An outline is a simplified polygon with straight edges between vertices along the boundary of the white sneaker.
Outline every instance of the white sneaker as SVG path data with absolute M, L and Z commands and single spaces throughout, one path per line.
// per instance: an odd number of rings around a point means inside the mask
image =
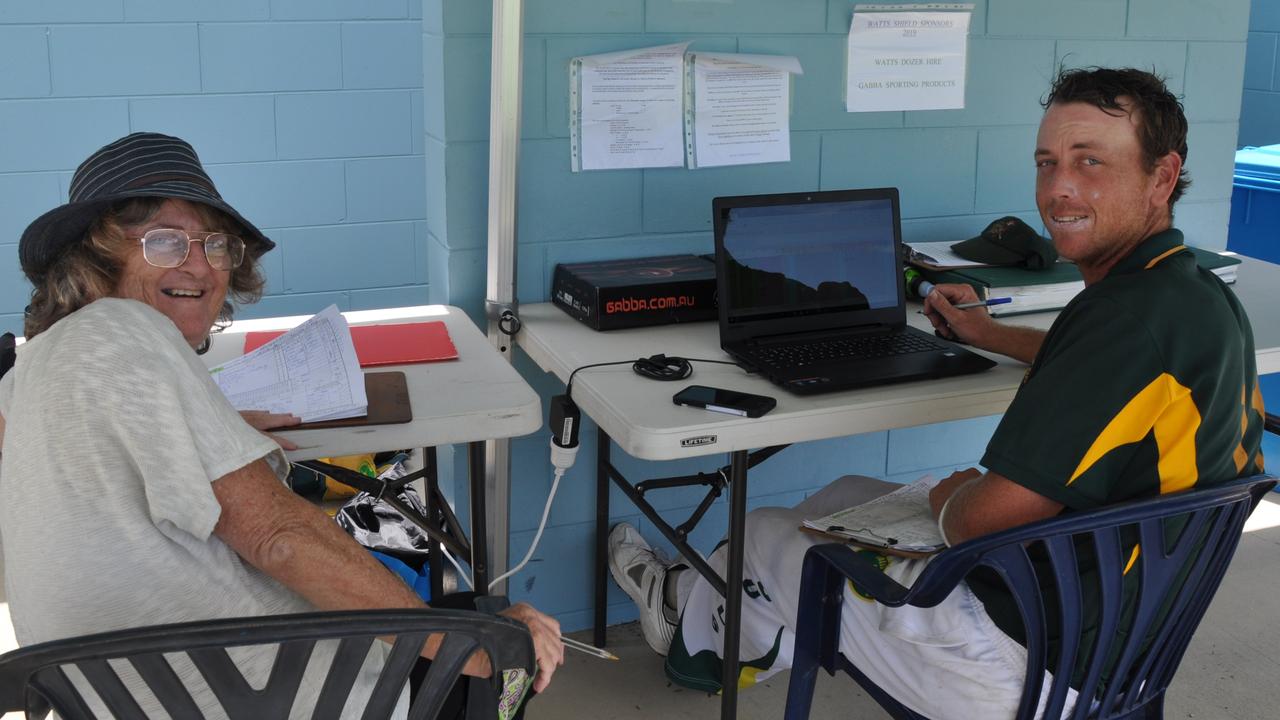
M 618 523 L 609 534 L 609 567 L 614 580 L 638 606 L 642 632 L 646 641 L 654 651 L 663 656 L 667 655 L 677 625 L 669 620 L 664 610 L 663 582 L 668 568 L 634 527 L 627 523 Z

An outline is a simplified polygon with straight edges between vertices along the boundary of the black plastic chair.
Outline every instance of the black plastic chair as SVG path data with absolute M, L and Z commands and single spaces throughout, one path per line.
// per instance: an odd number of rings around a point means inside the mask
M 74 665 L 118 720 L 146 719 L 146 715 L 108 660 L 127 660 L 173 719 L 204 717 L 162 653 L 182 653 L 195 665 L 231 720 L 273 720 L 288 717 L 316 641 L 340 639 L 314 708 L 313 720 L 338 719 L 369 649 L 376 639 L 394 637 L 394 643 L 361 718 L 365 720 L 388 718 L 396 705 L 426 638 L 436 632 L 446 636 L 417 692 L 408 716 L 412 720 L 434 720 L 469 656 L 478 649 L 487 653 L 494 668 L 522 668 L 532 677 L 536 667 L 531 637 L 522 623 L 478 612 L 433 609 L 330 612 L 180 623 L 110 632 L 29 646 L 0 656 L 0 713 L 25 710 L 29 718 L 44 717 L 50 708 L 66 720 L 95 717 L 65 670 Z M 254 691 L 226 651 L 227 647 L 279 644 L 266 686 Z M 489 679 L 469 678 L 467 718 L 495 720 L 502 683 L 501 672 L 494 672 Z
M 13 367 L 16 357 L 16 339 L 13 333 L 6 332 L 0 335 L 0 379 Z
M 1245 520 L 1263 496 L 1277 483 L 1272 476 L 1256 476 L 1209 488 L 1193 490 L 1056 517 L 956 544 L 934 558 L 910 588 L 903 587 L 839 543 L 810 547 L 804 562 L 794 656 L 785 715 L 788 720 L 808 718 L 819 666 L 832 675 L 839 668 L 850 675 L 897 720 L 925 720 L 877 686 L 839 653 L 840 620 L 846 579 L 886 606 L 936 607 L 975 567 L 986 566 L 1000 576 L 1012 592 L 1026 629 L 1027 671 L 1017 719 L 1035 718 L 1046 669 L 1053 673 L 1043 717 L 1060 718 L 1079 655 L 1089 657 L 1072 719 L 1162 718 L 1164 693 L 1236 550 Z M 1091 538 L 1099 581 L 1100 623 L 1093 653 L 1081 647 L 1081 587 L 1077 538 Z M 1050 664 L 1048 645 L 1051 630 L 1037 572 L 1052 573 L 1059 613 L 1053 629 L 1061 640 L 1057 660 Z M 1132 613 L 1122 613 L 1122 579 L 1133 548 L 1122 537 L 1137 537 L 1142 548 L 1134 567 L 1140 586 Z M 1033 553 L 1044 551 L 1050 563 L 1032 563 Z M 1166 520 L 1183 524 L 1180 531 L 1166 533 Z M 1101 692 L 1101 681 L 1108 670 L 1110 678 Z

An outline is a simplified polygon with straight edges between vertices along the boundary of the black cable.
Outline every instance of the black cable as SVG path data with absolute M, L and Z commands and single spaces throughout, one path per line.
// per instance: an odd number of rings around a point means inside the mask
M 591 368 L 629 364 L 635 361 L 619 361 L 600 363 L 590 364 L 576 368 L 572 371 L 566 384 L 566 396 L 571 396 L 571 389 L 574 376 L 580 371 Z
M 692 374 L 691 362 L 699 362 L 731 365 L 742 368 L 740 364 L 734 361 L 678 357 L 660 354 L 634 360 L 588 364 L 577 368 L 572 371 L 566 384 L 565 397 L 570 399 L 573 380 L 577 373 L 586 369 L 601 367 L 631 364 L 634 372 L 644 377 L 662 381 L 672 381 L 687 378 Z
M 692 366 L 688 360 L 678 357 L 668 357 L 664 354 L 659 354 L 644 358 L 639 358 L 632 365 L 633 372 L 646 378 L 663 381 L 679 380 L 689 377 L 692 373 Z

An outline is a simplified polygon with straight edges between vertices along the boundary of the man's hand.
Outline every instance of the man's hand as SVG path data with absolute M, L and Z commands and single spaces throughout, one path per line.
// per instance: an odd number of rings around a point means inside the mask
M 973 479 L 981 476 L 982 472 L 976 468 L 970 468 L 954 472 L 947 478 L 938 483 L 930 492 L 929 499 L 933 517 L 937 518 L 944 504 L 961 486 Z
M 993 320 L 985 306 L 958 310 L 954 305 L 980 301 L 973 287 L 967 284 L 939 284 L 925 297 L 923 311 L 939 335 L 947 339 L 961 341 L 982 349 L 1004 355 L 1029 364 L 1033 361 L 1045 337 L 1045 332 L 1029 328 L 1002 324 Z
M 300 418 L 291 414 L 252 410 L 241 410 L 240 415 L 249 425 L 277 443 L 283 449 L 287 451 L 295 450 L 299 447 L 291 441 L 267 431 L 297 425 L 301 422 Z
M 981 301 L 973 287 L 967 284 L 938 284 L 924 299 L 924 313 L 938 333 L 946 339 L 957 340 L 977 346 L 982 347 L 984 338 L 991 333 L 994 322 L 985 308 L 973 308 L 966 310 L 955 309 L 954 305 L 964 303 Z
M 527 626 L 532 636 L 538 670 L 533 686 L 534 692 L 542 692 L 549 684 L 552 676 L 559 665 L 563 664 L 564 647 L 560 638 L 561 634 L 558 621 L 525 603 L 518 603 L 498 613 L 503 616 L 519 621 Z
M 969 539 L 1055 516 L 1063 510 L 1062 504 L 1014 482 L 994 472 L 983 473 L 974 467 L 954 473 L 930 492 L 930 504 L 935 519 L 949 500 L 941 529 L 949 544 L 954 545 Z

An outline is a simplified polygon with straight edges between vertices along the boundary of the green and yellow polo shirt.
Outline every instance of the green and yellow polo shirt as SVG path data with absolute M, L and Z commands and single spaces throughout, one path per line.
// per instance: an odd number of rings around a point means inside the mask
M 1171 229 L 1150 237 L 1112 268 L 1105 278 L 1087 287 L 1059 314 L 980 462 L 988 469 L 1066 506 L 1066 511 L 1089 509 L 1130 499 L 1220 483 L 1262 471 L 1263 405 L 1257 378 L 1252 332 L 1245 312 L 1229 288 L 1210 271 L 1199 268 L 1180 231 Z M 1010 596 L 993 574 L 977 571 L 968 581 L 999 628 L 1023 643 L 1022 623 Z M 1096 628 L 1096 578 L 1087 566 L 1081 578 L 1085 595 L 1085 628 Z M 1131 568 L 1140 551 L 1132 538 Z M 1126 596 L 1134 590 L 1131 582 L 1124 582 Z M 1083 562 L 1093 551 L 1082 549 Z
M 1262 471 L 1263 406 L 1257 379 L 1253 339 L 1247 315 L 1230 289 L 1211 272 L 1198 267 L 1193 254 L 1184 248 L 1182 232 L 1170 229 L 1151 237 L 1113 267 L 1105 278 L 1085 289 L 1065 308 L 1051 328 L 1022 385 L 993 436 L 981 462 L 986 468 L 1078 511 L 1140 497 L 1218 483 Z

